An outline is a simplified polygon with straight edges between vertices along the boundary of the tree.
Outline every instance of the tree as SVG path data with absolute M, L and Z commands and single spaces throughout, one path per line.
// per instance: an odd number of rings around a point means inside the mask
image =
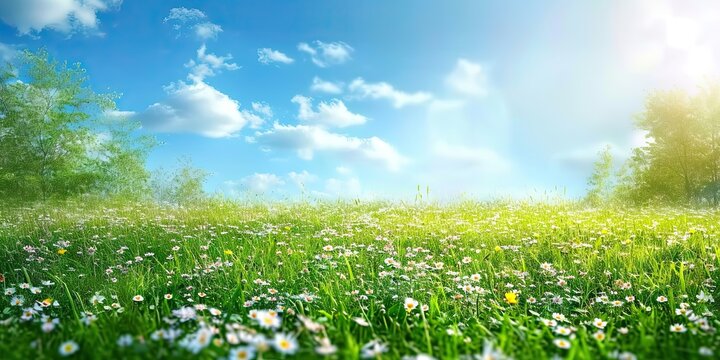
M 161 202 L 182 205 L 189 205 L 198 203 L 206 199 L 207 195 L 203 189 L 205 182 L 209 174 L 204 170 L 194 167 L 190 158 L 181 158 L 177 167 L 174 171 L 170 172 L 162 168 L 158 169 L 153 173 L 152 180 L 152 188 L 155 199 Z
M 709 203 L 716 206 L 720 200 L 720 85 L 702 87 L 697 94 L 691 96 L 682 91 L 676 90 L 655 92 L 648 97 L 644 111 L 636 119 L 636 124 L 639 129 L 644 131 L 651 140 L 646 146 L 634 150 L 634 155 L 624 167 L 625 173 L 620 180 L 616 193 L 620 198 L 639 203 L 654 201 L 675 204 Z
M 51 58 L 45 49 L 34 53 L 27 50 L 20 56 L 17 69 L 8 63 L 0 73 L 0 183 L 0 196 L 6 200 L 31 200 L 69 197 L 81 194 L 94 193 L 109 195 L 139 193 L 147 188 L 148 175 L 144 168 L 144 160 L 152 143 L 147 137 L 134 137 L 131 133 L 135 127 L 126 119 L 109 120 L 106 115 L 115 109 L 115 94 L 96 94 L 87 84 L 88 79 L 84 69 L 78 64 L 61 63 Z
M 595 206 L 605 203 L 610 199 L 613 187 L 613 159 L 610 146 L 608 145 L 598 153 L 599 158 L 594 165 L 594 170 L 588 181 L 588 189 L 585 201 L 589 204 Z

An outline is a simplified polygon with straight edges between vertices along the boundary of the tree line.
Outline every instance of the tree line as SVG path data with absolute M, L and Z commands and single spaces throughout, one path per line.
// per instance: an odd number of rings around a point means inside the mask
M 594 205 L 610 202 L 629 204 L 705 205 L 716 206 L 720 203 L 720 86 L 714 84 L 702 87 L 692 94 L 679 90 L 655 91 L 647 97 L 644 109 L 635 119 L 636 128 L 645 133 L 648 141 L 645 145 L 634 149 L 631 157 L 616 170 L 609 147 L 600 152 L 594 171 L 588 180 L 588 190 L 585 200 Z
M 118 94 L 94 92 L 89 85 L 86 72 L 79 63 L 71 64 L 53 59 L 45 49 L 36 52 L 24 51 L 14 61 L 6 63 L 0 70 L 0 203 L 59 200 L 83 196 L 137 200 L 156 200 L 183 204 L 199 201 L 205 197 L 203 184 L 208 174 L 192 166 L 190 161 L 184 160 L 173 170 L 157 170 L 151 173 L 145 166 L 149 152 L 158 144 L 152 136 L 138 134 L 139 124 L 115 111 Z

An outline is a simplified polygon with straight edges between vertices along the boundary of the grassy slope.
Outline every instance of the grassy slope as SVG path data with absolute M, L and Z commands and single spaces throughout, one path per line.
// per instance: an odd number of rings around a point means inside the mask
M 377 338 L 389 348 L 382 358 L 399 358 L 407 354 L 427 353 L 442 359 L 482 353 L 485 338 L 514 358 L 540 359 L 558 355 L 571 358 L 603 358 L 615 350 L 631 352 L 641 358 L 695 358 L 703 345 L 720 353 L 720 337 L 674 312 L 684 301 L 700 317 L 705 311 L 711 327 L 717 327 L 718 303 L 700 303 L 695 297 L 701 290 L 720 299 L 714 285 L 720 280 L 718 212 L 664 209 L 631 209 L 584 210 L 562 205 L 527 205 L 462 203 L 438 206 L 337 203 L 316 205 L 224 206 L 191 210 L 135 206 L 109 208 L 66 206 L 0 212 L 0 271 L 6 278 L 2 288 L 14 287 L 29 303 L 50 297 L 60 304 L 42 311 L 60 319 L 60 326 L 50 333 L 41 332 L 39 315 L 27 322 L 19 320 L 22 308 L 8 305 L 12 296 L 0 296 L 0 351 L 4 358 L 58 357 L 58 344 L 71 338 L 81 346 L 75 357 L 191 357 L 188 352 L 169 342 L 150 340 L 154 330 L 171 327 L 163 319 L 173 317 L 171 311 L 185 305 L 205 304 L 223 311 L 217 318 L 202 312 L 224 334 L 225 324 L 236 323 L 272 336 L 273 331 L 259 328 L 246 316 L 251 309 L 285 308 L 280 331 L 297 336 L 303 359 L 315 355 L 316 337 L 327 336 L 336 347 L 340 358 L 357 358 L 363 345 Z M 575 331 L 572 337 L 558 335 L 538 319 L 551 319 L 552 313 L 564 314 Z M 310 334 L 292 313 L 305 315 L 326 327 L 323 333 Z M 198 356 L 212 358 L 228 354 L 228 343 L 208 346 Z M 427 311 L 406 312 L 402 303 L 407 296 L 429 306 Z M 598 329 L 590 323 L 597 317 L 607 322 L 604 341 L 591 337 Z M 122 349 L 115 344 L 123 333 L 135 336 L 134 346 Z M 198 320 L 172 325 L 192 334 L 197 329 Z M 519 304 L 509 305 L 503 297 L 509 290 L 519 293 Z M 601 295 L 624 302 L 617 307 L 595 301 Z M 560 349 L 552 343 L 557 338 L 571 339 L 571 349 Z M 18 286 L 24 282 L 43 288 L 36 296 Z M 681 323 L 690 329 L 684 333 L 670 333 L 671 324 Z M 88 327 L 81 320 L 86 310 L 98 318 Z M 89 304 L 95 292 L 107 297 L 103 305 Z M 467 284 L 484 289 L 467 293 L 458 287 Z M 57 254 L 61 240 L 69 241 L 65 255 Z M 360 326 L 353 318 L 365 318 L 371 326 Z M 254 296 L 261 297 L 251 307 L 243 305 Z M 117 301 L 123 310 L 102 307 Z M 263 358 L 276 358 L 280 355 L 271 349 Z M 553 270 L 541 270 L 541 263 L 552 263 Z M 620 282 L 630 282 L 631 289 L 619 289 Z M 137 293 L 145 298 L 141 303 L 131 301 Z M 655 301 L 660 295 L 669 298 L 665 304 Z M 387 258 L 396 259 L 398 266 L 387 265 Z M 53 286 L 40 286 L 42 280 L 55 282 Z M 31 244 L 35 254 L 22 249 Z M 91 257 L 87 252 L 91 247 L 97 250 Z M 477 282 L 467 277 L 479 273 Z M 633 295 L 632 304 L 624 298 Z

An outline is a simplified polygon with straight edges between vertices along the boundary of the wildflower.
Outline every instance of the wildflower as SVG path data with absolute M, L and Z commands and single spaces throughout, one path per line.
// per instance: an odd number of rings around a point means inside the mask
M 96 294 L 92 296 L 90 300 L 91 304 L 94 305 L 102 304 L 106 298 L 104 296 L 97 294 Z
M 333 354 L 337 351 L 337 347 L 331 344 L 330 340 L 326 337 L 319 339 L 319 344 L 320 345 L 315 348 L 316 352 L 320 355 L 324 355 L 325 356 Z
M 592 324 L 599 329 L 603 329 L 606 327 L 607 323 L 608 322 L 601 320 L 603 319 L 595 318 Z
M 687 329 L 684 325 L 676 323 L 669 327 L 671 332 L 679 333 L 683 333 L 687 331 Z
M 268 311 L 257 311 L 257 321 L 259 325 L 263 328 L 270 329 L 276 329 L 280 327 L 281 323 L 281 319 L 276 312 Z
M 504 355 L 500 349 L 495 349 L 492 342 L 486 339 L 485 338 L 483 349 L 483 355 L 478 359 L 489 360 L 505 360 L 509 358 Z
M 690 309 L 683 307 L 681 308 L 679 308 L 675 309 L 675 314 L 678 315 L 684 316 L 688 316 L 694 312 Z
M 562 349 L 568 349 L 571 347 L 571 343 L 567 340 L 566 339 L 558 338 L 553 341 L 554 345 Z
M 405 310 L 408 312 L 412 312 L 418 305 L 419 304 L 418 301 L 417 301 L 412 298 L 405 298 L 404 305 Z
M 593 337 L 598 341 L 603 341 L 606 337 L 605 333 L 603 331 L 599 330 L 593 334 Z
M 699 302 L 705 303 L 710 302 L 710 303 L 714 302 L 714 298 L 710 294 L 706 294 L 702 289 L 700 292 L 696 297 Z
M 181 307 L 180 309 L 174 310 L 173 309 L 172 313 L 175 317 L 179 318 L 180 322 L 184 322 L 195 319 L 197 314 L 195 309 L 192 307 Z
M 15 296 L 11 299 L 10 304 L 13 306 L 23 306 L 25 302 L 25 300 L 23 296 L 22 295 L 19 295 Z
M 185 348 L 194 354 L 198 353 L 205 348 L 212 342 L 213 332 L 209 329 L 205 327 L 201 327 L 198 331 L 189 337 L 183 340 L 187 342 L 183 344 Z
M 133 338 L 131 335 L 127 334 L 123 335 L 121 335 L 116 342 L 119 347 L 127 347 L 133 344 Z
M 48 333 L 52 332 L 59 323 L 59 319 L 55 318 L 51 318 L 50 316 L 44 315 L 42 317 L 42 323 L 41 328 L 43 332 Z
M 233 251 L 228 249 L 226 249 L 225 251 L 224 249 L 224 254 L 227 255 L 233 255 Z
M 709 357 L 713 356 L 714 353 L 712 349 L 708 347 L 700 347 L 698 351 L 699 355 L 707 357 Z
M 369 324 L 364 318 L 358 317 L 353 318 L 353 320 L 359 325 L 365 327 L 369 326 Z
M 505 294 L 505 300 L 508 304 L 513 305 L 518 304 L 518 297 L 516 293 L 512 292 L 508 292 L 506 293 Z
M 69 356 L 73 354 L 78 351 L 79 347 L 77 343 L 74 341 L 71 340 L 64 342 L 60 345 L 59 350 L 60 355 L 63 356 Z
M 164 297 L 164 299 L 169 300 L 170 300 L 174 297 L 173 296 L 172 294 L 165 294 Z
M 658 296 L 656 300 L 656 301 L 660 303 L 664 303 L 668 301 L 668 298 L 665 296 Z
M 273 345 L 277 351 L 283 354 L 292 354 L 296 352 L 298 348 L 298 343 L 294 338 L 283 333 L 277 333 L 273 340 Z
M 62 255 L 66 254 L 67 252 L 67 250 L 63 248 L 57 250 L 57 254 Z
M 144 297 L 140 295 L 135 295 L 132 299 L 133 301 L 138 302 L 142 302 L 144 299 Z
M 250 346 L 242 346 L 231 349 L 229 353 L 228 360 L 247 360 L 255 358 L 255 348 Z
M 568 328 L 563 326 L 559 326 L 555 328 L 555 333 L 559 335 L 566 336 L 570 335 L 571 334 L 571 330 Z
M 387 345 L 383 344 L 377 340 L 372 340 L 364 345 L 361 349 L 361 358 L 374 358 L 379 356 L 387 351 Z

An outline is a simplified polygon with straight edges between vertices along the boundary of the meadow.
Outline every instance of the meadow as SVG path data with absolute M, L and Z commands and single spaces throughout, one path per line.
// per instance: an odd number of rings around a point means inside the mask
M 622 208 L 588 209 L 575 204 L 548 204 L 459 202 L 447 204 L 361 202 L 246 204 L 221 203 L 193 208 L 146 205 L 100 205 L 87 202 L 0 210 L 0 288 L 0 357 L 4 359 L 81 358 L 180 358 L 225 359 L 262 358 L 500 359 L 589 358 L 637 359 L 712 358 L 720 354 L 717 283 L 720 279 L 720 211 L 667 208 Z

